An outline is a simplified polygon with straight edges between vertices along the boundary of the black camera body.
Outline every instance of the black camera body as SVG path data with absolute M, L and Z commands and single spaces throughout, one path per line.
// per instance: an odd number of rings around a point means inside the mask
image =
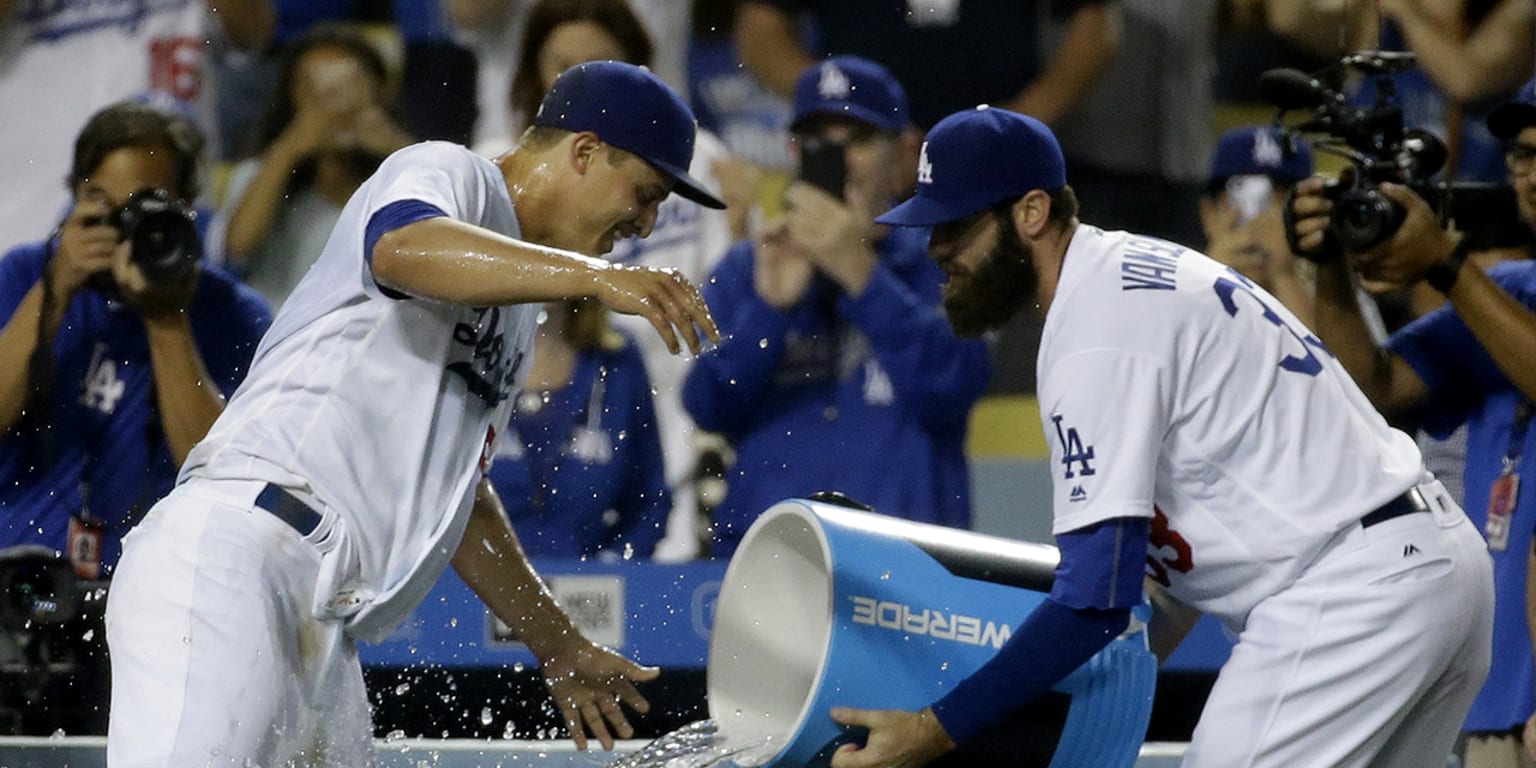
M 197 228 L 197 214 L 190 206 L 174 198 L 169 191 L 161 188 L 146 188 L 133 193 L 124 204 L 109 212 L 103 221 L 118 230 L 120 240 L 131 242 L 131 259 L 151 283 L 176 283 L 188 279 L 202 255 L 202 244 Z
M 1283 113 L 1303 108 L 1312 111 L 1307 121 L 1284 129 L 1289 134 L 1312 134 L 1316 150 L 1346 158 L 1352 166 L 1342 179 L 1324 192 L 1334 205 L 1326 232 L 1342 252 L 1366 251 L 1392 238 L 1405 219 L 1406 209 L 1379 191 L 1382 183 L 1406 185 L 1427 202 L 1443 225 L 1455 225 L 1483 248 L 1519 244 L 1524 236 L 1511 187 L 1503 184 L 1434 181 L 1449 155 L 1441 139 L 1424 129 L 1406 128 L 1391 76 L 1416 65 L 1412 53 L 1369 51 L 1349 55 L 1327 71 L 1341 80 L 1343 73 L 1354 71 L 1375 78 L 1376 99 L 1370 107 L 1352 105 L 1336 86 L 1317 77 L 1292 69 L 1269 70 L 1259 78 L 1260 93 Z M 1308 259 L 1327 258 L 1330 248 L 1317 253 L 1298 253 Z

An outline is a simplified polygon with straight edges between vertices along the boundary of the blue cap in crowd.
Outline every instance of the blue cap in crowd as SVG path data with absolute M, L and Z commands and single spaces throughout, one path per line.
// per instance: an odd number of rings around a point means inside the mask
M 605 142 L 643 158 L 659 172 L 675 181 L 677 194 L 707 207 L 721 209 L 727 206 L 687 173 L 692 157 L 696 126 L 694 115 L 681 98 L 659 78 L 642 67 L 618 61 L 596 61 L 579 64 L 560 74 L 539 107 L 533 123 L 576 132 L 591 131 Z
M 1066 185 L 1065 162 L 1056 137 L 1044 123 L 1032 117 L 985 105 L 952 114 L 941 121 L 928 132 L 919 160 L 917 194 L 876 219 L 883 224 L 920 227 L 933 226 L 969 217 L 1008 199 L 1018 197 L 1036 189 L 1050 191 Z
M 870 60 L 855 56 L 844 55 L 830 58 L 805 68 L 797 78 L 791 131 L 797 129 L 809 118 L 826 115 L 850 117 L 889 132 L 899 132 L 909 124 L 907 96 L 902 86 L 884 67 Z
M 1220 137 L 1211 163 L 1208 188 L 1218 188 L 1233 176 L 1262 175 L 1287 186 L 1300 182 L 1313 173 L 1314 159 L 1310 144 L 1300 137 L 1289 138 L 1274 126 L 1247 126 L 1227 130 Z
M 1487 125 L 1491 134 L 1502 140 L 1512 139 L 1523 129 L 1536 124 L 1536 79 L 1532 79 L 1522 86 L 1513 99 L 1503 102 L 1492 109 L 1487 118 Z

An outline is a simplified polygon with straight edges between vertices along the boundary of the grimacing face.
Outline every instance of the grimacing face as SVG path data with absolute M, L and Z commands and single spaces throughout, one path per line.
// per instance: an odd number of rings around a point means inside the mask
M 659 206 L 670 192 L 673 182 L 639 157 L 603 144 L 590 160 L 578 199 L 579 207 L 570 218 L 572 242 L 566 246 L 585 254 L 596 256 L 608 253 L 618 241 L 632 236 L 647 237 L 656 223 Z

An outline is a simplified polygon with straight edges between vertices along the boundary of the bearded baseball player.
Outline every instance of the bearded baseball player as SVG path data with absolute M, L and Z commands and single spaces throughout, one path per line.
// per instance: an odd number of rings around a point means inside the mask
M 1325 347 L 1281 303 L 1233 270 L 1178 244 L 1080 223 L 1058 143 L 1046 125 L 1024 115 L 983 107 L 951 115 L 932 129 L 923 148 L 916 195 L 878 219 L 885 224 L 933 228 L 928 252 L 949 275 L 944 304 L 957 331 L 975 334 L 1000 325 L 1023 304 L 1036 304 L 1045 316 L 1038 361 L 1038 397 L 1054 470 L 1054 531 L 1062 556 L 1052 593 L 990 662 L 921 712 L 834 709 L 835 720 L 871 729 L 865 746 L 846 745 L 834 756 L 833 768 L 921 766 L 1043 693 L 1128 626 L 1128 609 L 1142 598 L 1144 572 L 1154 602 L 1153 645 L 1175 646 L 1198 610 L 1218 616 L 1238 640 L 1215 685 L 1183 763 L 1186 768 L 1361 766 L 1441 768 L 1489 666 L 1493 603 L 1490 560 L 1463 512 L 1427 470 L 1412 439 L 1388 426 Z
M 106 612 L 113 676 L 108 758 L 114 768 L 177 765 L 367 765 L 371 746 L 368 705 L 355 641 L 381 641 L 415 607 L 450 562 L 496 616 L 517 629 L 537 658 L 577 746 L 633 735 L 621 704 L 643 712 L 648 705 L 633 685 L 657 674 L 584 639 L 553 600 L 523 554 L 483 470 L 527 366 L 540 303 L 593 296 L 615 311 L 645 316 L 674 352 L 719 335 L 696 288 L 670 270 L 617 266 L 597 258 L 622 237 L 650 232 L 660 203 L 671 191 L 711 207 L 724 207 L 687 174 L 696 128 L 683 101 L 645 69 L 600 61 L 570 69 L 556 82 L 518 147 L 491 162 L 451 143 L 420 143 L 393 154 L 350 200 L 315 266 L 298 286 L 258 348 L 250 373 L 204 441 L 193 450 L 172 493 L 128 536 Z

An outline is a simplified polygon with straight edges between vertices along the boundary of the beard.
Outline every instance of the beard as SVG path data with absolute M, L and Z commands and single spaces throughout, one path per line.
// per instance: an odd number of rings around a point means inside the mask
M 985 261 L 970 275 L 959 279 L 951 278 L 944 291 L 943 303 L 951 325 L 957 336 L 976 337 L 1003 326 L 1027 303 L 1035 300 L 1039 277 L 1035 274 L 1032 248 L 1021 240 L 1011 226 L 1003 226 L 998 243 Z

